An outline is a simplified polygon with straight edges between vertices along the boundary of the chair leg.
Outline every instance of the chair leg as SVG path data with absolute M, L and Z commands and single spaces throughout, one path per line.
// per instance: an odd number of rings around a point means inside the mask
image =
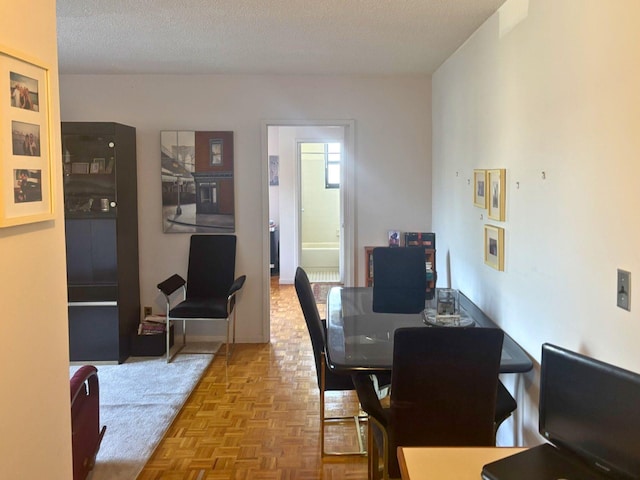
M 166 333 L 165 331 L 166 339 L 166 362 L 169 363 L 171 358 L 170 353 L 170 322 L 171 322 L 169 317 L 167 314 L 166 321 Z
M 321 456 L 327 455 L 325 448 L 325 403 L 324 380 L 324 371 L 322 377 L 322 386 L 320 389 L 320 425 L 321 447 Z
M 352 416 L 326 417 L 325 412 L 325 366 L 323 357 L 321 368 L 320 397 L 320 423 L 321 445 L 321 456 L 351 456 L 356 455 L 361 456 L 367 454 L 362 437 L 362 433 L 360 427 L 360 421 L 367 421 L 369 417 L 356 415 Z M 347 451 L 343 452 L 331 451 L 326 451 L 325 446 L 325 428 L 328 424 L 333 422 L 338 423 L 343 423 L 347 421 L 354 421 L 357 435 L 358 435 L 359 451 Z
M 235 349 L 236 339 L 236 310 L 234 307 L 233 314 L 233 331 L 232 342 Z
M 230 358 L 235 348 L 236 338 L 236 313 L 234 308 L 231 314 L 226 319 L 227 324 L 226 341 L 225 351 L 226 363 L 228 367 Z
M 182 322 L 182 345 L 174 345 L 174 350 L 171 354 L 170 343 L 170 330 L 167 331 L 167 346 L 166 359 L 167 363 L 170 363 L 174 357 L 178 355 L 186 345 L 186 322 L 184 319 Z M 169 320 L 167 320 L 167 325 L 169 325 Z
M 226 347 L 225 358 L 227 366 L 229 364 L 230 352 L 230 318 L 227 318 L 227 328 Z
M 389 469 L 389 441 L 386 430 L 383 428 L 381 428 L 382 432 L 383 442 L 383 457 L 382 480 L 390 480 Z
M 373 434 L 372 422 L 370 421 L 367 427 L 367 440 L 368 462 L 368 480 L 376 480 L 376 473 L 378 469 L 377 463 L 378 465 L 377 450 Z
M 390 480 L 388 464 L 389 460 L 388 455 L 388 443 L 389 441 L 386 430 L 374 419 L 369 417 L 368 434 L 368 480 Z M 374 434 L 374 426 L 378 428 L 382 435 L 382 469 L 380 465 L 380 457 L 377 445 L 376 444 Z

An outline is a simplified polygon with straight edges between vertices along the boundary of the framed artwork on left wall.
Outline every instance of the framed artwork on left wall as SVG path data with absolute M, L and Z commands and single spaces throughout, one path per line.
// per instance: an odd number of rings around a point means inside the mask
M 0 227 L 7 227 L 53 219 L 52 184 L 52 156 L 50 144 L 51 135 L 50 126 L 49 70 L 43 63 L 13 51 L 7 50 L 0 46 L 0 132 L 0 215 Z

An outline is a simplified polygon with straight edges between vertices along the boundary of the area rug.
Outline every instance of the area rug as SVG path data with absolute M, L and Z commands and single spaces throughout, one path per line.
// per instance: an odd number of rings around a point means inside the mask
M 184 354 L 180 353 L 168 365 L 165 358 L 131 357 L 122 365 L 97 365 L 100 390 L 100 422 L 107 427 L 90 480 L 134 480 L 144 466 L 173 420 L 213 359 L 213 354 Z M 79 367 L 73 366 L 69 368 L 71 376 Z M 221 346 L 218 344 L 211 350 L 215 352 Z
M 317 283 L 312 283 L 312 289 L 316 303 L 321 304 L 326 304 L 328 292 L 332 287 L 341 286 L 343 285 L 340 283 L 322 282 Z

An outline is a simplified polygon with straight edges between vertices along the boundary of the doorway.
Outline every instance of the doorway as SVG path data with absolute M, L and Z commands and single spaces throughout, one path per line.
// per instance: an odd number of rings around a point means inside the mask
M 341 139 L 321 141 L 298 141 L 296 150 L 299 175 L 299 223 L 300 227 L 299 244 L 299 264 L 306 272 L 312 283 L 342 283 L 341 252 L 341 225 L 340 184 L 343 144 Z
M 302 203 L 300 182 L 301 169 L 298 152 L 300 143 L 318 143 L 323 145 L 340 144 L 340 154 L 338 174 L 340 178 L 340 188 L 332 189 L 339 202 L 338 220 L 336 230 L 332 230 L 331 243 L 338 243 L 339 273 L 341 282 L 350 285 L 353 280 L 354 262 L 344 260 L 353 258 L 352 250 L 353 240 L 353 182 L 351 153 L 353 149 L 353 121 L 339 121 L 335 123 L 321 122 L 317 123 L 301 124 L 265 123 L 264 181 L 268 192 L 265 199 L 264 259 L 270 260 L 269 254 L 272 250 L 269 237 L 278 236 L 278 252 L 279 282 L 285 284 L 293 284 L 296 266 L 301 265 L 302 211 Z M 277 231 L 277 235 L 268 232 L 266 225 Z M 265 260 L 265 270 L 270 276 L 271 270 Z M 325 188 L 325 178 L 323 173 L 321 188 Z M 327 166 L 333 172 L 333 167 Z
M 267 121 L 262 122 L 262 143 L 263 201 L 262 205 L 263 231 L 263 279 L 262 284 L 263 338 L 270 338 L 270 326 L 272 258 L 271 238 L 277 237 L 278 280 L 279 284 L 294 284 L 295 270 L 299 261 L 299 221 L 298 214 L 300 202 L 297 181 L 299 173 L 296 159 L 296 150 L 297 140 L 331 139 L 331 136 L 310 134 L 320 128 L 333 127 L 334 131 L 341 135 L 343 148 L 341 161 L 340 216 L 340 252 L 342 271 L 342 284 L 353 287 L 356 263 L 354 248 L 355 243 L 354 172 L 354 144 L 355 122 L 351 120 Z M 307 133 L 300 133 L 301 129 L 307 129 Z M 273 227 L 277 232 L 270 232 Z

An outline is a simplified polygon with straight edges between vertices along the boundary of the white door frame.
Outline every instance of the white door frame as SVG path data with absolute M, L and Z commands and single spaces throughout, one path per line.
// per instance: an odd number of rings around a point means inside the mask
M 344 128 L 344 149 L 341 184 L 341 246 L 344 284 L 348 286 L 354 285 L 355 271 L 355 190 L 354 169 L 355 159 L 355 120 L 289 120 L 275 119 L 262 121 L 261 130 L 262 208 L 263 239 L 262 243 L 263 301 L 263 331 L 268 342 L 270 327 L 270 266 L 269 207 L 268 138 L 268 126 L 289 127 L 330 126 L 339 126 Z M 299 210 L 298 204 L 295 209 Z

